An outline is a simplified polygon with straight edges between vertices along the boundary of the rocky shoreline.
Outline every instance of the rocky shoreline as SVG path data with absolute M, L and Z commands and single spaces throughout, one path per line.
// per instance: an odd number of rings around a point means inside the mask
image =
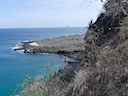
M 82 51 L 83 53 L 84 47 L 84 35 L 74 35 L 70 36 L 66 36 L 68 37 L 64 36 L 50 39 L 39 40 L 35 41 L 29 41 L 21 42 L 19 46 L 20 47 L 14 47 L 13 50 L 17 51 L 22 50 L 23 53 L 28 54 L 33 54 L 48 53 L 57 54 L 66 56 L 70 58 L 78 59 L 79 61 L 79 53 L 80 55 Z

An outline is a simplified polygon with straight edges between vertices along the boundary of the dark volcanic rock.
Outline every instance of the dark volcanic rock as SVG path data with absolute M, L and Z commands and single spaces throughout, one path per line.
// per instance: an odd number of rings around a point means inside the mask
M 71 53 L 68 51 L 58 51 L 57 54 L 62 54 L 60 55 L 64 54 L 68 54 L 67 55 Z

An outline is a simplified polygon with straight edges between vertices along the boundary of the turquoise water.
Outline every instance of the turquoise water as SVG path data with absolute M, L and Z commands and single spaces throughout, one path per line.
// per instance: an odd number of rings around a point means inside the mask
M 62 36 L 73 35 L 77 34 L 81 34 L 85 33 L 85 28 L 28 28 L 25 29 L 0 29 L 0 96 L 9 96 L 20 91 L 21 90 L 19 86 L 18 85 L 22 83 L 26 77 L 28 75 L 29 75 L 33 78 L 34 78 L 39 75 L 47 75 L 49 74 L 47 69 L 43 69 L 43 66 L 49 66 L 47 65 L 52 64 L 56 65 L 50 68 L 53 68 L 50 70 L 54 71 L 63 68 L 63 67 L 65 64 L 62 57 L 54 54 L 41 54 L 29 55 L 17 52 L 15 52 L 10 48 L 13 47 L 19 42 L 27 40 L 35 40 L 40 39 L 57 37 Z

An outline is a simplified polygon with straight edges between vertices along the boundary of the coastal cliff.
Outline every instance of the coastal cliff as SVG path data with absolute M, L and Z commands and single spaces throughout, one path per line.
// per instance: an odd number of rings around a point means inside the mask
M 105 11 L 100 14 L 97 19 L 96 22 L 90 22 L 87 32 L 84 38 L 84 51 L 81 51 L 83 52 L 79 54 L 79 63 L 75 64 L 72 64 L 73 66 L 60 70 L 56 73 L 55 73 L 53 77 L 48 79 L 48 80 L 41 79 L 37 81 L 34 81 L 30 84 L 28 84 L 29 87 L 27 88 L 18 95 L 21 96 L 72 96 L 128 96 L 128 1 L 126 0 L 108 0 L 104 6 Z M 67 73 L 65 74 L 62 73 Z

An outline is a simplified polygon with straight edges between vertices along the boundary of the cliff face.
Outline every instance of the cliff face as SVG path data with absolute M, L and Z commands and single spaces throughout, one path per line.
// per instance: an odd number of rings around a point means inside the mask
M 77 73 L 75 78 L 73 82 L 68 86 L 68 90 L 66 91 L 64 96 L 127 96 L 128 94 L 128 27 L 128 1 L 126 0 L 110 0 L 104 5 L 105 11 L 106 12 L 101 13 L 97 19 L 94 23 L 91 22 L 86 35 L 85 38 L 85 58 L 84 56 L 83 61 L 85 64 L 85 68 L 82 69 Z
M 95 23 L 91 22 L 88 29 L 87 33 L 85 36 L 85 48 L 84 55 L 85 56 L 81 55 L 81 65 L 82 65 L 76 73 L 75 76 L 72 81 L 68 82 L 68 78 L 65 77 L 61 78 L 57 75 L 56 77 L 56 75 L 49 81 L 44 84 L 44 82 L 42 83 L 38 83 L 39 86 L 36 87 L 36 91 L 29 91 L 30 96 L 128 96 L 128 1 L 126 0 L 108 0 L 108 2 L 104 5 L 105 11 L 100 14 Z M 37 85 L 36 84 L 32 86 L 34 87 Z M 31 95 L 33 94 L 39 94 L 37 95 Z
M 121 0 L 109 0 L 104 6 L 105 12 L 102 12 L 97 19 L 96 22 L 92 23 L 92 21 L 89 25 L 89 27 L 86 35 L 85 36 L 85 57 L 87 60 L 87 61 L 91 59 L 94 57 L 93 61 L 97 60 L 96 59 L 96 55 L 95 50 L 97 47 L 97 51 L 99 47 L 101 51 L 106 46 L 110 48 L 110 49 L 114 49 L 120 44 L 128 38 L 127 25 L 128 27 L 128 5 L 127 1 Z M 90 58 L 86 58 L 89 57 L 89 53 L 91 55 L 89 52 L 89 51 L 94 52 Z

